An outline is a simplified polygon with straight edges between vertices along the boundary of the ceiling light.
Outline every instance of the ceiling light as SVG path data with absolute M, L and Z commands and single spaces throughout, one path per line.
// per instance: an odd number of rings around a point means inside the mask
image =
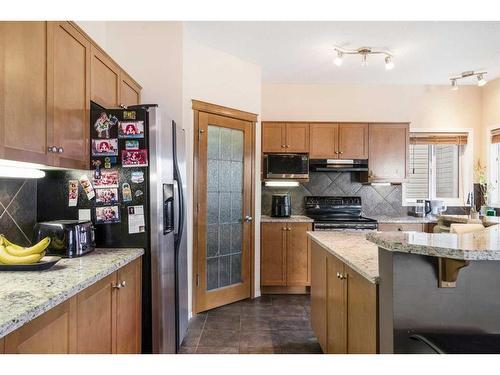
M 383 50 L 375 50 L 370 47 L 363 47 L 356 49 L 347 49 L 339 47 L 334 47 L 334 51 L 338 54 L 334 60 L 334 63 L 338 66 L 342 65 L 343 61 L 343 57 L 346 55 L 361 55 L 361 66 L 368 66 L 368 55 L 381 55 L 385 56 L 385 62 L 386 70 L 390 70 L 394 68 L 393 56 L 390 52 Z
M 0 166 L 0 177 L 5 178 L 18 178 L 33 179 L 42 178 L 45 176 L 45 172 L 37 169 L 31 168 L 23 168 L 8 166 Z
M 337 66 L 341 66 L 343 62 L 343 53 L 339 51 L 337 51 L 337 56 L 334 60 L 335 65 Z
M 471 77 L 476 77 L 478 86 L 484 86 L 487 82 L 484 78 L 484 76 L 488 73 L 485 71 L 465 71 L 458 75 L 450 77 L 449 78 L 449 79 L 451 83 L 451 89 L 453 90 L 457 90 L 458 88 L 458 81 L 462 79 L 465 79 Z
M 388 70 L 392 70 L 394 67 L 394 63 L 391 56 L 386 56 L 385 59 L 385 69 Z
M 488 82 L 484 79 L 483 74 L 478 74 L 477 76 L 478 82 L 478 86 L 483 86 Z
M 297 181 L 289 181 L 283 180 L 281 181 L 265 181 L 265 186 L 274 187 L 295 187 L 299 186 L 299 182 Z

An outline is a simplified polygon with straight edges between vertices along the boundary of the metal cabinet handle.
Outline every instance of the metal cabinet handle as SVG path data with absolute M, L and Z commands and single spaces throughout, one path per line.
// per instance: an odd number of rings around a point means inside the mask
M 282 148 L 286 148 L 286 145 L 282 144 L 281 147 Z
M 286 148 L 289 148 L 290 146 L 291 145 L 286 145 Z
M 58 150 L 56 146 L 49 146 L 48 148 L 48 152 L 56 153 Z
M 115 289 L 120 289 L 125 287 L 126 286 L 126 282 L 125 281 L 121 281 L 121 282 L 113 284 L 112 287 Z
M 337 272 L 336 275 L 336 277 L 340 279 L 341 276 L 339 272 Z
M 119 107 L 123 109 L 124 109 L 128 108 L 123 104 L 120 104 Z
M 248 215 L 246 216 L 245 217 L 245 221 L 247 222 L 251 222 L 253 219 L 253 217 Z
M 285 230 L 288 228 L 284 227 L 282 229 L 283 231 L 287 231 Z
M 343 154 L 343 152 L 341 151 L 339 151 L 339 154 Z
M 64 151 L 63 147 L 59 147 L 57 150 L 58 153 L 63 153 Z

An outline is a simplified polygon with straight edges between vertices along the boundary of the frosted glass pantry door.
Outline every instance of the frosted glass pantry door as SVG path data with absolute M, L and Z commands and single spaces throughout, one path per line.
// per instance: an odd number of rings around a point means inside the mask
M 199 129 L 199 149 L 198 164 L 199 172 L 198 197 L 199 201 L 198 212 L 198 248 L 197 307 L 203 306 L 198 312 L 250 297 L 250 272 L 251 220 L 251 207 L 252 123 L 216 115 L 200 114 Z

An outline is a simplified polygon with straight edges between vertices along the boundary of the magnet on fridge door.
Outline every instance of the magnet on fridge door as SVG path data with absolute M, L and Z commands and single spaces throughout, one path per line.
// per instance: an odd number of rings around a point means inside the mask
M 124 202 L 128 202 L 132 201 L 132 194 L 130 186 L 128 183 L 123 183 L 122 186 L 122 201 Z

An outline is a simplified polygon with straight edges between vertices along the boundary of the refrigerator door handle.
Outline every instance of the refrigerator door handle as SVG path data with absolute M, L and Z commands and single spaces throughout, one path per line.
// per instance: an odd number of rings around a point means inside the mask
M 179 188 L 177 180 L 174 180 L 173 183 L 174 203 L 174 234 L 178 236 L 180 225 L 181 216 L 180 213 L 180 206 L 181 200 L 180 202 Z
M 163 184 L 163 234 L 166 235 L 174 230 L 174 203 L 173 188 L 173 184 Z

